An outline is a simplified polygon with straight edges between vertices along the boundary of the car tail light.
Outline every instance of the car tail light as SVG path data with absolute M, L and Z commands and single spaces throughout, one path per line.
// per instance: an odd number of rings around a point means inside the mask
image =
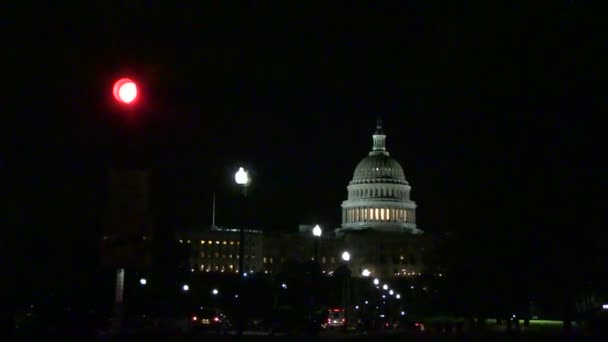
M 197 321 L 198 319 L 198 317 L 197 316 L 193 316 L 192 319 L 192 321 Z

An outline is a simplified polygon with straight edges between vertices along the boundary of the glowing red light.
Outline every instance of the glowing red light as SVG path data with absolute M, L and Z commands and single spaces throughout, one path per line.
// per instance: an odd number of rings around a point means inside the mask
M 116 100 L 125 104 L 129 104 L 135 101 L 137 97 L 138 93 L 137 86 L 135 82 L 128 78 L 122 78 L 115 82 L 113 89 L 113 95 Z
M 212 319 L 216 322 L 218 322 L 219 321 L 219 317 L 215 317 Z
M 196 321 L 198 319 L 197 316 L 193 316 L 192 319 L 194 321 Z

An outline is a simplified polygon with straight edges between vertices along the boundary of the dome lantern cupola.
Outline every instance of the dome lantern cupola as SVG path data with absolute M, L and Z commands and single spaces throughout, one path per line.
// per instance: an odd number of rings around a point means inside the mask
M 386 150 L 385 142 L 386 138 L 386 136 L 383 131 L 382 128 L 382 121 L 380 117 L 377 119 L 376 130 L 373 135 L 373 147 L 371 153 L 370 151 L 370 155 L 377 154 L 382 154 L 389 155 L 389 154 Z

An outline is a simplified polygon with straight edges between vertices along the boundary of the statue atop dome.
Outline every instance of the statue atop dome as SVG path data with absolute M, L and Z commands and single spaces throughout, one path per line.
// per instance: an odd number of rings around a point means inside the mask
M 374 134 L 377 135 L 383 135 L 384 133 L 382 129 L 382 118 L 379 116 L 376 121 L 376 130 Z

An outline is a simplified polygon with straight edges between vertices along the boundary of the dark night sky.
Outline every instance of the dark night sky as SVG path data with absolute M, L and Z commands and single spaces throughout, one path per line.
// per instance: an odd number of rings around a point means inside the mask
M 536 231 L 540 236 L 556 231 L 592 230 L 598 219 L 603 199 L 599 126 L 592 123 L 605 97 L 597 83 L 606 76 L 594 59 L 599 53 L 596 29 L 579 2 L 557 1 L 550 7 L 491 7 L 477 8 L 420 1 L 348 10 L 338 6 L 323 8 L 264 8 L 251 2 L 244 8 L 85 9 L 68 12 L 19 11 L 8 21 L 12 80 L 18 85 L 11 113 L 17 117 L 8 134 L 9 148 L 2 166 L 11 173 L 9 184 L 13 197 L 10 207 L 18 233 L 42 239 L 87 237 L 103 202 L 103 171 L 124 149 L 123 133 L 146 144 L 143 161 L 154 169 L 155 214 L 161 224 L 172 229 L 209 223 L 212 192 L 218 195 L 218 224 L 234 225 L 235 191 L 231 181 L 236 166 L 243 162 L 255 172 L 252 196 L 253 222 L 263 228 L 293 228 L 299 223 L 340 224 L 340 205 L 357 162 L 369 152 L 375 117 L 384 118 L 389 151 L 401 162 L 419 205 L 418 220 L 423 230 L 442 231 L 509 229 Z M 113 78 L 125 73 L 145 82 L 139 126 L 127 126 L 121 122 L 108 97 Z

